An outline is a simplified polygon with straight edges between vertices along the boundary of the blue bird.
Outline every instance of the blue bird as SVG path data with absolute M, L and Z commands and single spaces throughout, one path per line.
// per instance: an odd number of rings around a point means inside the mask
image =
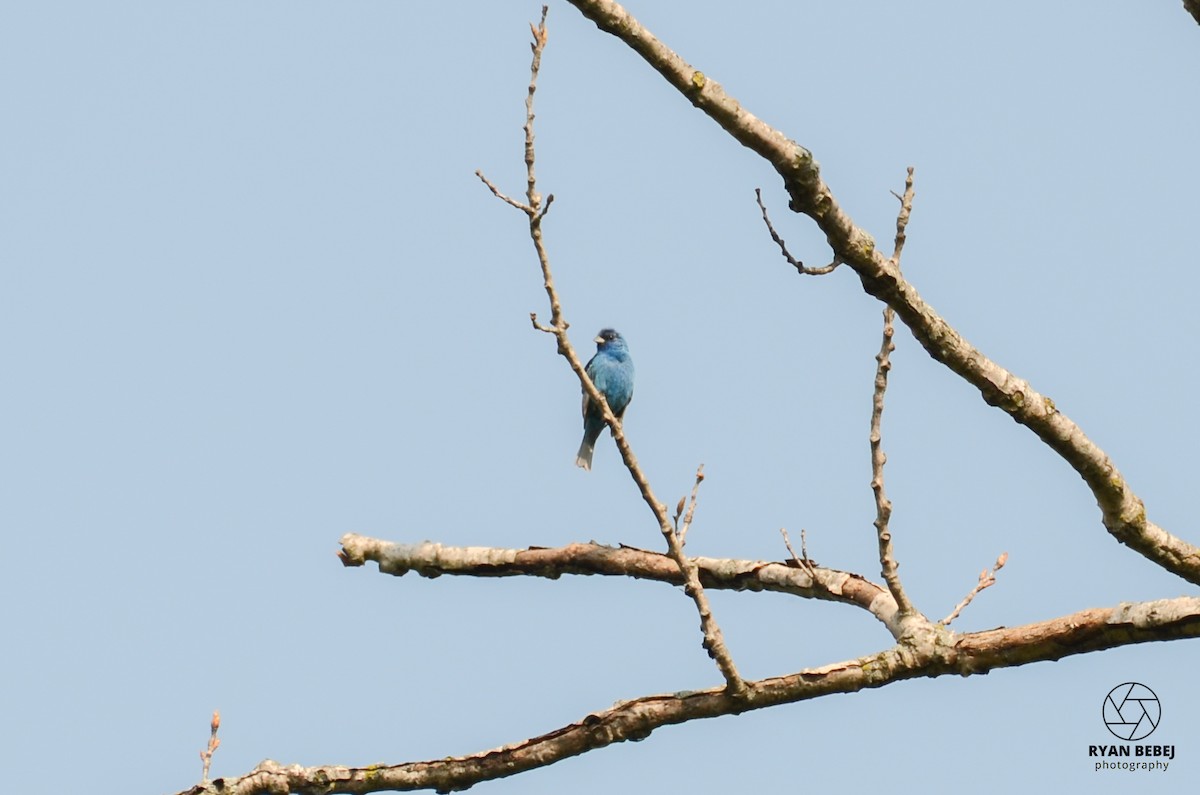
M 596 338 L 597 352 L 588 362 L 585 369 L 595 386 L 603 395 L 614 415 L 620 420 L 633 396 L 634 366 L 624 339 L 616 330 L 607 328 L 600 331 Z M 592 401 L 585 390 L 583 397 L 584 436 L 577 455 L 576 465 L 590 471 L 596 439 L 605 426 L 600 406 Z

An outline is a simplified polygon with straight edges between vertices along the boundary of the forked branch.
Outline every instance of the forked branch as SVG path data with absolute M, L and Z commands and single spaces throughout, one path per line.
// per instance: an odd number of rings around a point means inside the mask
M 745 109 L 708 75 L 692 67 L 617 3 L 606 0 L 568 0 L 602 30 L 613 35 L 642 57 L 690 102 L 716 122 L 735 139 L 767 160 L 782 177 L 792 210 L 809 216 L 826 236 L 836 259 L 844 262 L 856 272 L 866 292 L 892 307 L 930 356 L 976 387 L 987 404 L 1000 408 L 1032 431 L 1079 473 L 1097 500 L 1106 529 L 1119 541 L 1190 582 L 1200 584 L 1200 549 L 1170 534 L 1147 519 L 1143 505 L 1109 457 L 1047 397 L 1034 390 L 1030 384 L 986 357 L 922 299 L 915 287 L 901 275 L 898 265 L 878 251 L 872 236 L 855 224 L 833 196 L 812 153 Z
M 724 688 L 657 694 L 618 703 L 544 735 L 468 756 L 364 767 L 332 766 L 303 767 L 266 761 L 244 776 L 217 780 L 184 791 L 189 795 L 260 795 L 283 792 L 330 795 L 425 789 L 448 792 L 542 767 L 619 742 L 644 739 L 663 726 L 738 713 L 840 693 L 876 688 L 906 679 L 975 674 L 1037 660 L 1051 660 L 1134 643 L 1200 637 L 1200 598 L 1181 597 L 1140 604 L 1086 610 L 1046 622 L 956 636 L 948 634 L 936 647 L 898 646 L 875 654 L 777 677 L 747 682 L 742 696 L 734 697 Z
M 555 336 L 558 351 L 568 362 L 592 402 L 600 407 L 603 419 L 610 429 L 624 463 L 646 503 L 653 513 L 668 546 L 669 552 L 683 576 L 685 593 L 692 599 L 699 614 L 704 647 L 719 669 L 731 694 L 737 696 L 743 691 L 743 684 L 705 594 L 694 563 L 683 552 L 683 534 L 677 534 L 666 507 L 656 497 L 629 444 L 620 421 L 612 412 L 603 394 L 596 388 L 568 337 L 569 324 L 564 319 L 543 237 L 542 222 L 553 198 L 549 195 L 543 208 L 537 187 L 535 171 L 534 100 L 542 54 L 548 40 L 546 24 L 547 7 L 543 5 L 540 25 L 531 27 L 533 33 L 531 75 L 526 101 L 525 145 L 524 149 L 527 176 L 526 203 L 515 202 L 499 191 L 480 171 L 475 172 L 495 195 L 525 213 L 529 219 L 530 233 L 541 268 L 544 286 L 551 306 L 551 322 L 549 326 L 539 323 L 535 312 L 530 315 L 533 328 Z

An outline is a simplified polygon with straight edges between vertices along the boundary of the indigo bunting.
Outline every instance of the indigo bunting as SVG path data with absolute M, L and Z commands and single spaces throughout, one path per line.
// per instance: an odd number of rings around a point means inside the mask
M 604 396 L 612 412 L 618 419 L 622 417 L 633 395 L 634 367 L 624 338 L 615 330 L 605 328 L 596 336 L 597 352 L 588 362 L 585 369 L 595 386 Z M 600 406 L 592 401 L 585 390 L 583 397 L 584 436 L 577 455 L 576 465 L 590 471 L 596 439 L 605 426 Z

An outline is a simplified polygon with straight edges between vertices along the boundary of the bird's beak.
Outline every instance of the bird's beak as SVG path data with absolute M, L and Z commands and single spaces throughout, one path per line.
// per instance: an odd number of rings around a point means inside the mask
M 598 336 L 592 341 L 599 345 L 600 344 L 604 343 L 604 338 L 600 336 Z

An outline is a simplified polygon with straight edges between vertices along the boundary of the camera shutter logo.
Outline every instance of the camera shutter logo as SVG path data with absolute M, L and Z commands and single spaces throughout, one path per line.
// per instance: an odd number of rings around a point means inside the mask
M 1112 689 L 1105 698 L 1102 713 L 1105 724 L 1113 735 L 1124 741 L 1138 741 L 1150 735 L 1156 728 L 1161 718 L 1161 706 L 1158 698 L 1152 690 L 1146 686 L 1135 682 L 1126 682 Z

